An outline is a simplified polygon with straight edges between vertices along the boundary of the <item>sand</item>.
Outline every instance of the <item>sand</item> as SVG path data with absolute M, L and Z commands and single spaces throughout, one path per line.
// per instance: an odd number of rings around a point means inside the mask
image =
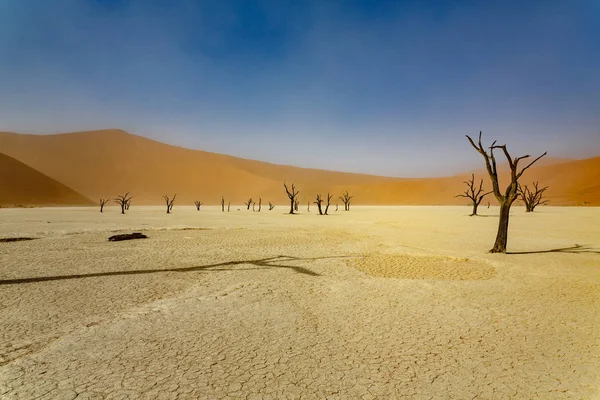
M 397 175 L 405 178 L 391 178 L 293 167 L 237 158 L 225 155 L 167 145 L 119 130 L 102 130 L 53 135 L 29 135 L 0 132 L 0 151 L 22 162 L 93 201 L 130 192 L 136 205 L 158 205 L 163 203 L 163 196 L 177 194 L 178 204 L 193 205 L 195 200 L 212 205 L 220 204 L 222 195 L 234 204 L 241 204 L 251 198 L 257 203 L 260 197 L 264 203 L 284 203 L 287 199 L 283 186 L 283 182 L 294 183 L 300 191 L 300 203 L 314 202 L 317 194 L 332 193 L 334 203 L 345 189 L 354 196 L 353 205 L 467 205 L 466 199 L 454 197 L 465 190 L 464 179 L 471 179 L 471 172 L 450 176 L 430 178 L 407 177 L 403 171 L 397 171 Z M 522 176 L 519 183 L 530 185 L 534 180 L 551 187 L 545 194 L 552 206 L 581 205 L 585 202 L 592 206 L 600 206 L 600 157 L 578 160 L 555 159 L 551 155 L 542 159 Z M 486 191 L 492 187 L 481 156 L 473 149 L 470 158 L 473 164 L 479 166 L 475 174 L 477 182 L 483 177 Z M 508 177 L 504 157 L 499 153 L 500 180 L 504 190 Z M 496 199 L 489 195 L 482 204 L 496 204 Z M 470 148 L 466 138 L 461 135 L 455 139 Z M 509 144 L 512 156 L 524 155 Z M 431 159 L 431 163 L 444 164 L 443 160 Z M 46 199 L 40 205 L 54 204 Z M 538 154 L 544 153 L 542 143 Z M 35 186 L 31 181 L 25 188 Z M 0 190 L 4 184 L 0 178 Z M 0 206 L 4 202 L 0 194 Z M 19 196 L 13 189 L 13 196 Z
M 439 399 L 591 399 L 600 397 L 600 208 L 541 207 L 533 214 L 515 206 L 511 221 L 508 254 L 487 254 L 495 235 L 497 208 L 483 209 L 484 217 L 468 217 L 469 207 L 356 207 L 321 218 L 314 214 L 284 215 L 284 205 L 259 213 L 205 207 L 201 211 L 176 205 L 169 216 L 162 207 L 133 207 L 127 215 L 120 215 L 114 206 L 102 213 L 88 208 L 0 209 L 0 238 L 27 236 L 39 238 L 31 241 L 0 243 L 0 397 L 4 399 L 175 398 Z M 144 232 L 148 239 L 109 243 L 109 235 L 134 231 Z

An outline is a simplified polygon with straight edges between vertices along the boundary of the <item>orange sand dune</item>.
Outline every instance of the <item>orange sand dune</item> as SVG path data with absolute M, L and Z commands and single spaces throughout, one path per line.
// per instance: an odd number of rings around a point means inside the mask
M 191 204 L 198 199 L 207 204 L 219 204 L 222 195 L 237 206 L 251 197 L 257 202 L 260 196 L 265 204 L 270 201 L 279 205 L 288 201 L 281 183 L 295 183 L 301 192 L 300 199 L 303 207 L 319 193 L 325 194 L 329 191 L 335 195 L 334 202 L 339 202 L 336 197 L 346 188 L 356 197 L 353 203 L 378 205 L 393 204 L 422 204 L 426 205 L 465 204 L 465 199 L 453 197 L 463 190 L 463 182 L 471 173 L 439 178 L 392 178 L 283 166 L 168 145 L 118 130 L 104 130 L 53 135 L 29 135 L 0 132 L 0 150 L 92 199 L 115 195 L 129 191 L 134 197 L 134 204 L 161 204 L 163 194 L 178 194 L 177 204 Z M 527 171 L 521 183 L 529 183 L 535 179 L 552 187 L 547 191 L 552 205 L 577 205 L 585 201 L 593 205 L 600 204 L 600 157 L 583 160 L 550 159 Z M 475 176 L 485 178 L 485 188 L 491 188 L 488 178 L 480 169 Z
M 62 184 L 19 161 L 7 155 L 0 153 L 0 205 L 8 206 L 49 205 L 69 205 L 92 204 L 92 201 Z

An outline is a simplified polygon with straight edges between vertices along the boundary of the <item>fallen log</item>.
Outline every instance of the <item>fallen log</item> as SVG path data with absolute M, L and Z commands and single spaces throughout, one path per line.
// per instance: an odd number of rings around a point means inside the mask
M 127 234 L 120 234 L 114 235 L 108 238 L 109 241 L 119 241 L 137 239 L 143 239 L 148 238 L 145 234 L 138 232 L 133 232 L 135 233 Z

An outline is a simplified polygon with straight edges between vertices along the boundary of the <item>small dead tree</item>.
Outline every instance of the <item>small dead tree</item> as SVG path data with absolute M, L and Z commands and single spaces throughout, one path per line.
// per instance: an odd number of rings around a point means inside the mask
M 505 145 L 497 145 L 495 140 L 489 148 L 489 153 L 483 146 L 481 142 L 482 133 L 480 131 L 479 138 L 477 145 L 467 134 L 466 137 L 473 148 L 482 155 L 485 161 L 487 171 L 491 179 L 493 187 L 493 192 L 500 205 L 500 213 L 498 231 L 494 245 L 489 253 L 505 253 L 507 244 L 510 209 L 515 200 L 519 197 L 518 186 L 518 180 L 528 168 L 548 153 L 545 152 L 519 171 L 518 165 L 519 161 L 530 157 L 530 155 L 512 158 Z M 511 180 L 504 193 L 501 193 L 499 185 L 498 175 L 495 157 L 493 151 L 496 149 L 501 149 L 508 161 L 511 172 Z
M 333 196 L 328 193 L 327 196 L 327 203 L 325 208 L 324 215 L 328 215 L 328 210 L 330 206 L 331 202 L 330 204 L 331 199 Z
M 261 210 L 262 198 L 259 198 L 258 208 L 258 212 L 262 211 Z
M 117 196 L 114 200 L 114 202 L 120 205 L 122 212 L 120 213 L 125 214 L 125 210 L 128 209 L 128 204 L 130 203 L 131 197 L 129 196 L 129 192 L 128 192 L 123 195 L 121 195 Z
M 310 201 L 308 201 L 307 204 L 307 211 L 310 212 Z
M 296 212 L 298 211 L 299 207 L 299 200 L 296 200 L 294 204 L 294 208 Z
M 125 210 L 129 210 L 129 209 L 131 205 L 131 198 L 128 200 L 127 201 L 125 205 Z
M 198 212 L 200 209 L 200 207 L 203 203 L 199 201 L 195 201 L 194 203 L 197 209 Z
M 521 186 L 520 184 L 518 187 L 518 191 L 520 196 L 526 207 L 526 212 L 533 212 L 535 208 L 539 205 L 543 205 L 548 203 L 548 200 L 543 199 L 544 192 L 550 187 L 539 188 L 539 182 L 533 182 L 533 190 L 530 190 L 527 185 Z
M 225 201 L 223 195 L 221 201 L 222 212 L 226 211 L 225 210 Z
M 297 197 L 299 193 L 296 189 L 294 184 L 292 184 L 291 188 L 291 192 L 287 187 L 286 183 L 284 183 L 284 187 L 286 191 L 286 193 L 290 201 L 290 210 L 289 214 L 294 214 L 294 210 L 296 209 L 297 211 Z
M 269 204 L 269 211 L 274 209 L 275 207 L 270 201 Z
M 255 212 L 255 202 L 252 202 L 252 211 Z
M 228 202 L 227 212 L 230 212 L 230 204 L 232 203 Z
M 480 184 L 478 188 L 475 187 L 474 174 L 472 174 L 472 179 L 464 182 L 467 186 L 467 188 L 463 194 L 459 194 L 454 197 L 462 197 L 467 198 L 471 200 L 473 206 L 473 210 L 471 216 L 476 216 L 477 214 L 478 207 L 485 196 L 486 196 L 494 191 L 482 193 L 483 191 L 482 184 L 483 186 L 483 179 L 481 179 Z
M 163 197 L 166 203 L 167 209 L 167 213 L 171 213 L 170 212 L 172 209 L 176 196 L 176 194 L 174 194 L 172 198 L 169 198 L 168 195 L 164 195 Z
M 320 194 L 317 194 L 316 199 L 317 200 L 313 203 L 317 205 L 318 209 L 319 215 L 323 215 L 322 208 L 321 204 L 322 206 L 323 201 Z
M 344 192 L 339 198 L 344 204 L 345 211 L 349 211 L 351 202 L 351 200 L 353 197 L 352 195 L 351 197 L 346 189 Z
M 339 207 L 339 204 L 336 203 L 336 207 L 335 211 L 337 212 Z
M 243 203 L 247 206 L 247 210 L 249 210 L 251 205 L 253 204 L 252 199 L 251 197 L 247 202 Z
M 108 203 L 110 199 L 106 198 L 107 199 L 101 198 L 100 201 L 100 212 L 103 213 L 103 208 L 106 204 L 107 203 Z

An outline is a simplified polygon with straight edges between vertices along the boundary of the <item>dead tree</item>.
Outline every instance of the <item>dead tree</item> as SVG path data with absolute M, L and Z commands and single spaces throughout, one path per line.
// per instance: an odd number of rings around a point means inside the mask
M 230 212 L 230 204 L 232 203 L 228 202 L 227 212 Z
M 336 207 L 335 211 L 337 212 L 339 207 L 339 204 L 336 203 Z
M 339 198 L 344 204 L 345 211 L 349 211 L 351 202 L 351 200 L 353 197 L 354 196 L 350 196 L 347 190 L 346 190 Z
M 489 253 L 505 253 L 507 244 L 510 209 L 515 200 L 519 197 L 518 186 L 518 180 L 528 168 L 548 153 L 545 152 L 519 171 L 518 164 L 520 160 L 530 157 L 530 155 L 521 156 L 513 159 L 507 150 L 506 145 L 497 145 L 495 140 L 489 148 L 489 154 L 480 141 L 482 133 L 480 131 L 479 138 L 477 145 L 467 134 L 466 136 L 473 148 L 482 155 L 485 161 L 487 171 L 491 179 L 493 187 L 493 192 L 500 205 L 500 213 L 498 231 L 494 245 Z M 499 185 L 497 167 L 495 157 L 493 151 L 496 149 L 501 149 L 508 161 L 511 172 L 511 180 L 504 193 L 501 193 Z
M 262 199 L 260 197 L 259 199 L 258 208 L 258 212 L 262 211 L 261 210 Z
M 526 212 L 533 212 L 535 208 L 539 205 L 543 205 L 548 203 L 548 200 L 543 199 L 543 193 L 550 187 L 539 188 L 539 182 L 533 182 L 533 190 L 530 190 L 527 185 L 521 186 L 520 184 L 518 187 L 518 192 L 526 207 Z
M 333 196 L 328 193 L 327 196 L 327 202 L 326 207 L 324 213 L 324 215 L 328 215 L 328 210 L 330 206 L 331 202 L 330 204 L 331 199 Z
M 471 216 L 476 216 L 477 214 L 478 207 L 485 196 L 486 196 L 494 191 L 482 193 L 483 191 L 482 187 L 483 183 L 483 179 L 481 179 L 479 187 L 476 190 L 474 178 L 474 174 L 472 174 L 472 179 L 464 182 L 467 186 L 467 188 L 463 194 L 459 194 L 454 197 L 462 197 L 467 198 L 471 200 L 473 206 L 473 210 Z
M 243 203 L 247 206 L 247 210 L 249 210 L 251 205 L 253 204 L 252 199 L 251 197 L 248 201 L 249 202 Z
M 298 211 L 299 207 L 299 200 L 295 200 L 294 204 L 294 208 L 296 212 Z
M 172 211 L 173 204 L 175 200 L 176 196 L 176 194 L 173 194 L 175 195 L 171 198 L 168 197 L 168 195 L 164 195 L 163 197 L 166 203 L 167 209 L 167 213 L 170 213 L 171 209 Z
M 252 202 L 252 211 L 255 212 L 255 202 Z
M 223 196 L 222 195 L 221 204 L 222 208 L 222 212 L 226 211 L 225 210 L 225 201 Z
M 270 201 L 269 204 L 269 211 L 274 209 L 275 207 Z
M 287 195 L 290 200 L 290 210 L 289 214 L 294 214 L 295 206 L 297 211 L 297 197 L 300 191 L 296 191 L 295 185 L 293 183 L 290 191 L 287 186 L 284 182 L 284 186 Z
M 100 212 L 103 213 L 103 208 L 106 204 L 107 203 L 108 203 L 110 199 L 106 198 L 106 199 L 101 198 L 100 201 Z
M 322 206 L 323 201 L 320 194 L 317 194 L 316 199 L 317 200 L 313 203 L 317 205 L 318 209 L 319 215 L 323 215 L 322 208 L 321 204 Z
M 195 201 L 194 203 L 197 209 L 198 212 L 200 209 L 200 207 L 203 203 L 199 201 Z
M 131 198 L 128 200 L 127 201 L 125 205 L 125 210 L 129 210 L 131 203 Z
M 123 195 L 121 195 L 117 196 L 114 200 L 114 202 L 120 205 L 122 212 L 120 213 L 125 214 L 125 210 L 128 209 L 128 204 L 130 204 L 131 198 L 129 195 L 129 191 Z
M 310 201 L 308 201 L 307 204 L 307 211 L 310 212 Z

